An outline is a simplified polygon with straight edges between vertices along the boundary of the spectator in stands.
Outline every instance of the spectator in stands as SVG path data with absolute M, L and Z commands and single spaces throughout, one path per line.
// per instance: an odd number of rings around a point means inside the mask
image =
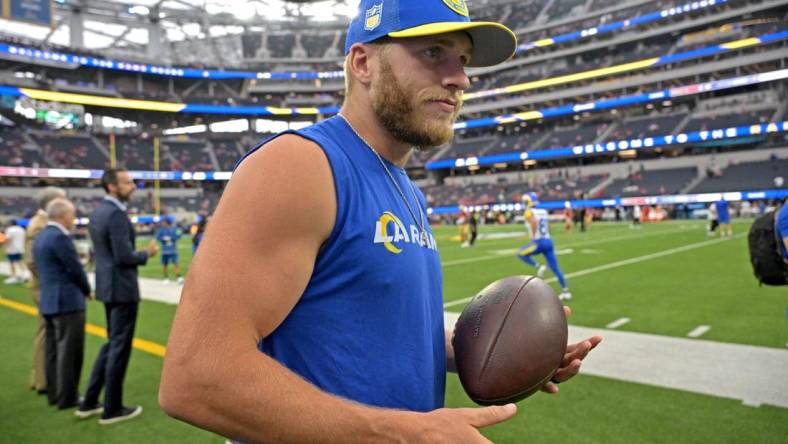
M 25 244 L 25 262 L 30 272 L 29 290 L 35 306 L 39 307 L 40 289 L 40 284 L 38 272 L 33 253 L 33 243 L 35 239 L 47 225 L 49 220 L 45 209 L 50 202 L 57 198 L 65 198 L 66 194 L 63 189 L 55 187 L 46 187 L 39 194 L 38 198 L 39 208 L 35 214 L 28 223 Z M 37 315 L 37 328 L 33 343 L 33 363 L 30 381 L 31 388 L 40 393 L 45 393 L 47 389 L 44 362 L 45 332 L 45 321 L 40 312 Z
M 27 275 L 23 261 L 22 262 L 26 236 L 26 230 L 20 225 L 16 219 L 12 219 L 5 231 L 5 238 L 4 245 L 5 251 L 10 267 L 10 276 L 4 280 L 4 284 L 11 284 L 22 283 L 27 280 Z
M 515 405 L 470 409 L 443 409 L 446 371 L 453 363 L 450 334 L 444 331 L 440 259 L 426 218 L 425 201 L 403 170 L 414 147 L 439 147 L 451 138 L 462 95 L 470 83 L 463 67 L 493 65 L 506 59 L 515 51 L 514 38 L 506 28 L 490 24 L 468 24 L 465 1 L 428 2 L 409 0 L 383 4 L 374 0 L 362 0 L 346 40 L 346 99 L 340 114 L 308 128 L 272 139 L 249 153 L 236 169 L 212 221 L 212 235 L 201 244 L 175 318 L 164 363 L 159 400 L 165 412 L 237 440 L 282 442 L 377 441 L 393 439 L 411 443 L 429 436 L 436 442 L 470 442 L 484 439 L 477 429 L 513 417 Z M 578 371 L 581 359 L 601 337 L 571 345 L 554 380 L 562 382 Z M 546 391 L 558 388 L 549 382 Z M 325 322 L 328 313 L 335 322 Z
M 78 406 L 79 402 L 78 387 L 83 363 L 86 299 L 91 298 L 91 288 L 69 233 L 73 229 L 76 215 L 74 205 L 65 198 L 57 197 L 47 204 L 46 209 L 48 220 L 47 224 L 34 241 L 33 252 L 40 280 L 41 293 L 39 311 L 45 319 L 46 329 L 45 352 L 47 391 L 49 405 L 57 405 L 60 410 Z

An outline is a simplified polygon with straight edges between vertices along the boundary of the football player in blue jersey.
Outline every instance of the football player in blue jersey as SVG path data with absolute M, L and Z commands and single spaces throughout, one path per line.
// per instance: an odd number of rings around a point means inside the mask
M 455 371 L 451 326 L 444 325 L 443 288 L 440 258 L 426 213 L 426 200 L 404 170 L 415 146 L 423 150 L 449 142 L 464 94 L 470 84 L 465 67 L 494 65 L 510 58 L 517 48 L 515 35 L 502 24 L 471 22 L 465 0 L 361 0 L 358 15 L 350 22 L 345 47 L 345 101 L 339 114 L 301 130 L 287 131 L 263 142 L 243 158 L 234 171 L 191 266 L 169 338 L 158 399 L 165 413 L 237 441 L 261 442 L 375 443 L 379 442 L 436 443 L 488 443 L 478 429 L 511 419 L 518 409 L 514 404 L 476 408 L 445 408 L 446 371 Z M 583 359 L 602 339 L 597 336 L 569 345 L 555 376 L 541 388 L 550 394 L 579 371 Z
M 538 197 L 535 193 L 530 192 L 523 195 L 522 200 L 525 207 L 525 224 L 528 230 L 531 241 L 519 249 L 518 257 L 525 263 L 536 268 L 538 277 L 542 278 L 546 270 L 545 266 L 536 261 L 533 256 L 542 254 L 548 265 L 555 275 L 562 289 L 558 299 L 567 300 L 572 298 L 565 279 L 557 263 L 553 242 L 551 238 L 548 214 L 547 210 L 536 208 Z
M 161 258 L 165 282 L 169 282 L 168 265 L 172 263 L 178 284 L 182 283 L 181 271 L 178 259 L 177 243 L 181 236 L 180 230 L 172 225 L 166 216 L 161 220 L 161 225 L 154 236 L 161 246 Z
M 724 197 L 722 197 L 714 203 L 716 208 L 717 218 L 719 228 L 720 236 L 723 237 L 732 237 L 732 227 L 730 217 L 729 203 L 727 201 Z

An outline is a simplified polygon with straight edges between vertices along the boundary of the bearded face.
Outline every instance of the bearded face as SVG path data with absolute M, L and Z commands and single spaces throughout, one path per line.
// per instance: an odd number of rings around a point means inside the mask
M 420 149 L 424 149 L 442 145 L 450 141 L 453 135 L 453 125 L 461 108 L 461 92 L 452 93 L 439 86 L 421 88 L 411 83 L 400 82 L 390 64 L 386 52 L 382 51 L 379 71 L 371 89 L 372 106 L 376 116 L 386 130 L 397 140 Z M 446 100 L 455 103 L 453 106 L 447 105 Z

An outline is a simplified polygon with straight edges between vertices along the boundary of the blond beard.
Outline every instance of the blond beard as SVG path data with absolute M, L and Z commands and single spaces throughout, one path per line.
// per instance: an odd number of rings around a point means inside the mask
M 461 97 L 456 97 L 458 105 L 451 117 L 444 123 L 439 123 L 432 119 L 420 119 L 407 93 L 397 79 L 390 64 L 386 58 L 382 56 L 379 74 L 376 87 L 372 87 L 371 94 L 373 110 L 382 126 L 389 132 L 394 139 L 412 146 L 418 149 L 425 149 L 443 145 L 450 141 L 453 136 L 453 124 L 459 113 L 461 106 Z M 415 97 L 419 104 L 430 100 L 446 98 L 448 93 L 426 97 Z

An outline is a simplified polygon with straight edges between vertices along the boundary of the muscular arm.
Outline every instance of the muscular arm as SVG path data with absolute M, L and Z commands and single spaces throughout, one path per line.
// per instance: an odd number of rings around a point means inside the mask
M 526 219 L 528 223 L 531 228 L 530 235 L 533 239 L 534 236 L 537 232 L 537 221 L 535 217 L 533 215 L 530 210 L 526 210 L 525 215 Z
M 388 421 L 374 419 L 385 414 L 387 418 L 401 414 L 358 405 L 323 392 L 257 349 L 258 342 L 278 326 L 298 301 L 309 280 L 318 251 L 333 227 L 336 211 L 333 181 L 327 160 L 319 147 L 296 136 L 286 136 L 276 139 L 244 161 L 229 183 L 192 265 L 174 321 L 163 369 L 159 399 L 161 406 L 169 415 L 230 438 L 251 442 L 373 442 L 393 432 L 383 430 Z

